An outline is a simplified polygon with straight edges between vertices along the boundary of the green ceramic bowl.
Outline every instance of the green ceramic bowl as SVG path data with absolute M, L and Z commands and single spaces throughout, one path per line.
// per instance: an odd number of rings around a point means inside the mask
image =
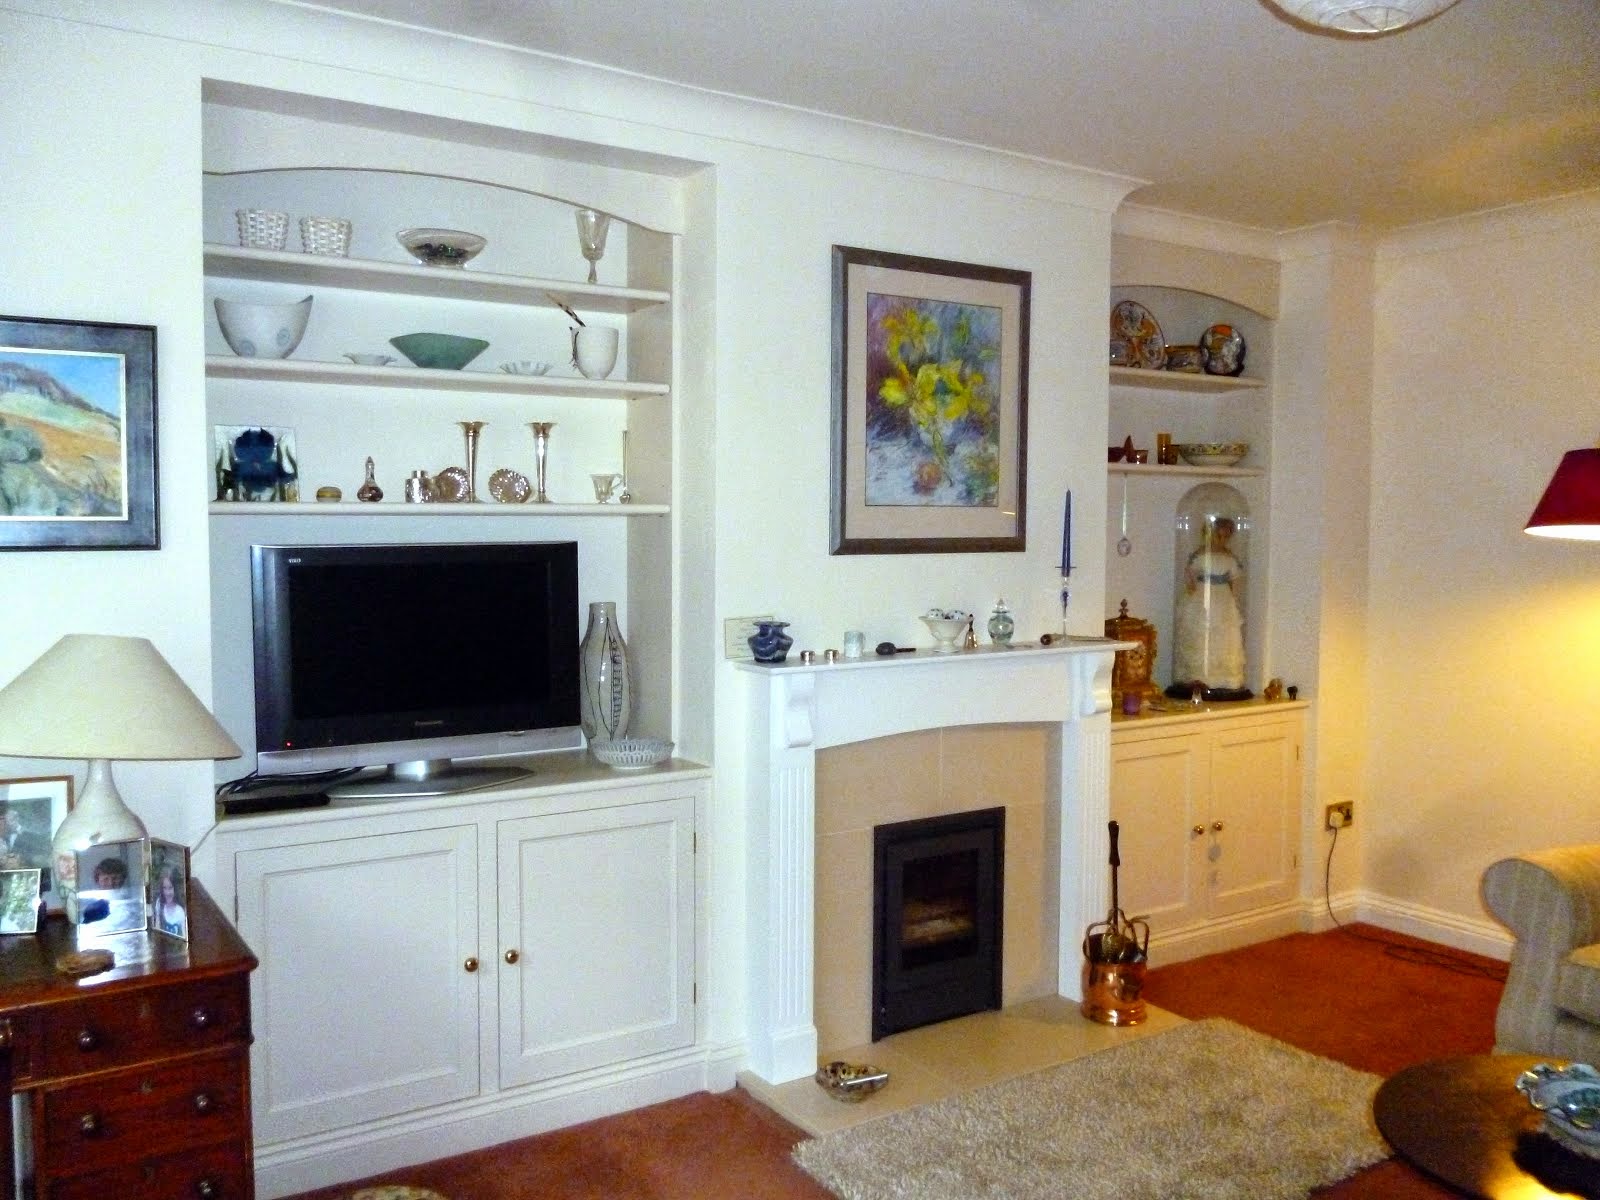
M 481 339 L 431 332 L 418 332 L 392 338 L 389 343 L 417 367 L 453 370 L 460 370 L 488 348 L 489 342 Z

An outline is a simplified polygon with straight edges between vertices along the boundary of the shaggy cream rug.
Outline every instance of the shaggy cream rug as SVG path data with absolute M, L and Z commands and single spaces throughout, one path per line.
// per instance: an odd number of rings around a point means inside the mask
M 1220 1018 L 1189 1023 L 1057 1066 L 800 1143 L 793 1155 L 802 1168 L 844 1200 L 1297 1200 L 1390 1154 L 1371 1117 L 1371 1100 L 1381 1078 L 1305 1052 Z

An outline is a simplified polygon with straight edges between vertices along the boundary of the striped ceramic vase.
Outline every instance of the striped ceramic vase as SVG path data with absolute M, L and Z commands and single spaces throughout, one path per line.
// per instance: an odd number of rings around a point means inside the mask
M 614 602 L 595 602 L 588 605 L 588 623 L 580 648 L 581 721 L 584 734 L 591 743 L 619 739 L 626 735 L 631 716 L 632 698 L 631 666 L 626 645 L 616 615 Z

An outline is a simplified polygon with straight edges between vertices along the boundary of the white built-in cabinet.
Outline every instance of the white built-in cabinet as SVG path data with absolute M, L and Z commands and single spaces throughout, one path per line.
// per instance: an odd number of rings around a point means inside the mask
M 1120 903 L 1126 912 L 1149 920 L 1153 958 L 1167 961 L 1258 940 L 1297 928 L 1298 853 L 1305 701 L 1211 705 L 1207 711 L 1149 715 L 1112 722 L 1110 815 L 1120 824 Z
M 225 819 L 215 832 L 219 887 L 230 889 L 236 926 L 261 960 L 252 978 L 252 1086 L 258 1173 L 264 1196 L 318 1186 L 445 1153 L 450 1141 L 417 1142 L 419 1131 L 483 1144 L 612 1109 L 661 1098 L 649 1080 L 690 1064 L 696 1037 L 696 823 L 707 796 L 709 771 L 679 763 L 635 776 L 616 774 L 568 753 L 540 761 L 535 784 L 443 799 L 349 803 L 310 812 Z

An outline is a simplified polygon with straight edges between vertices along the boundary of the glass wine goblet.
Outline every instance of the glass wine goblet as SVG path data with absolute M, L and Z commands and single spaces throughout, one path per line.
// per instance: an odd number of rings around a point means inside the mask
M 597 282 L 597 263 L 604 256 L 610 217 L 593 209 L 583 208 L 576 211 L 576 220 L 581 251 L 589 266 L 587 282 L 592 284 Z

